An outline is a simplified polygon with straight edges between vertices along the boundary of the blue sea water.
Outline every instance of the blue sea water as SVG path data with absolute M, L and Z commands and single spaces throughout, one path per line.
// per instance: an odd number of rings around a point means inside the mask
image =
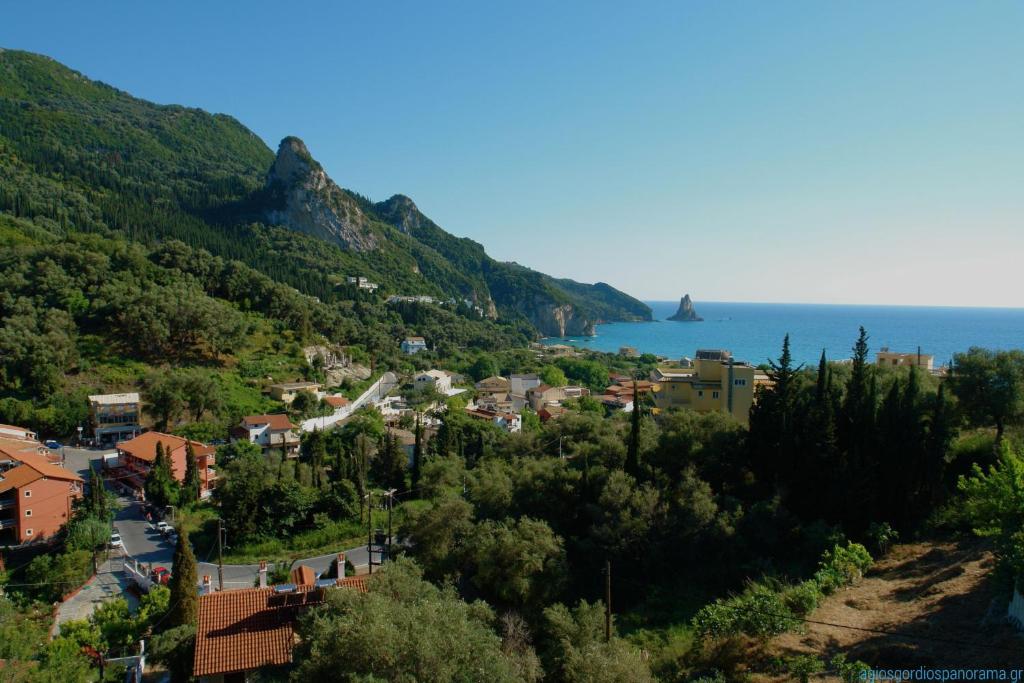
M 824 347 L 830 359 L 849 358 L 861 324 L 868 332 L 872 359 L 880 346 L 903 352 L 916 352 L 920 346 L 922 353 L 934 355 L 936 366 L 948 363 L 954 353 L 976 346 L 998 349 L 1024 348 L 1024 309 L 844 305 L 693 302 L 697 313 L 705 319 L 701 322 L 677 322 L 664 320 L 676 311 L 679 302 L 649 301 L 655 322 L 602 324 L 597 326 L 597 337 L 548 338 L 545 343 L 568 343 L 585 348 L 613 352 L 624 346 L 672 358 L 691 357 L 698 348 L 731 350 L 735 358 L 757 364 L 778 357 L 784 335 L 789 333 L 793 357 L 797 363 L 816 363 Z

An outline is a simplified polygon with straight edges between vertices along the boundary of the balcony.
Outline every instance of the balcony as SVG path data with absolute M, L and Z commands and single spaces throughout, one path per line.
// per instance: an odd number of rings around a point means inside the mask
M 16 505 L 16 498 L 0 498 L 0 510 L 13 509 Z
M 15 528 L 17 524 L 16 519 L 0 519 L 0 530 L 11 528 Z

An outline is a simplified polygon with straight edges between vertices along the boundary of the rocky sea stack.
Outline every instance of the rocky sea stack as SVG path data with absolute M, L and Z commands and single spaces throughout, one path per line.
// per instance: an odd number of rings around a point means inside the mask
M 684 322 L 699 321 L 703 321 L 703 318 L 698 315 L 695 310 L 689 294 L 686 294 L 681 298 L 678 310 L 674 315 L 670 316 L 667 320 Z

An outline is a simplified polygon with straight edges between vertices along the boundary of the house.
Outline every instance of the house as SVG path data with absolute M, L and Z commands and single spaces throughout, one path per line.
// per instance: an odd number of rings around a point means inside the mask
M 257 415 L 243 417 L 241 423 L 233 429 L 231 435 L 233 441 L 244 440 L 258 445 L 266 452 L 276 450 L 289 457 L 297 457 L 299 452 L 300 440 L 296 425 L 292 424 L 288 416 L 284 414 L 272 414 L 270 415 Z
M 350 400 L 344 396 L 338 395 L 332 395 L 323 397 L 323 401 L 330 405 L 334 410 L 336 412 L 345 408 L 350 404 Z
M 379 284 L 369 281 L 368 278 L 361 276 L 348 276 L 346 279 L 347 283 L 355 286 L 359 289 L 363 289 L 373 293 L 379 286 Z
M 140 397 L 138 393 L 127 393 L 92 395 L 88 396 L 90 420 L 93 435 L 98 445 L 111 444 L 134 437 L 143 431 L 140 422 Z
M 82 495 L 83 481 L 79 476 L 48 460 L 30 446 L 23 448 L 4 448 L 0 453 L 0 545 L 17 545 L 47 538 L 57 533 L 70 518 L 73 501 Z
M 651 371 L 651 380 L 656 386 L 653 394 L 656 407 L 660 409 L 686 408 L 701 412 L 719 411 L 730 414 L 743 424 L 748 424 L 750 409 L 754 401 L 754 388 L 758 373 L 752 365 L 733 359 L 728 350 L 698 350 L 692 368 L 669 369 L 660 367 Z
M 475 401 L 475 406 L 482 409 L 498 412 L 519 412 L 525 404 L 525 399 L 520 400 L 512 394 L 491 394 L 478 397 Z
M 119 479 L 123 483 L 139 492 L 143 491 L 145 480 L 156 458 L 156 446 L 160 442 L 170 457 L 173 476 L 179 483 L 184 481 L 186 468 L 186 451 L 191 443 L 199 470 L 201 484 L 200 491 L 205 498 L 216 485 L 217 475 L 214 467 L 215 447 L 173 435 L 150 431 L 142 434 L 130 440 L 118 443 L 116 447 L 118 454 L 117 466 Z
M 269 387 L 271 398 L 287 404 L 291 403 L 300 391 L 304 391 L 312 393 L 319 398 L 323 386 L 319 383 L 307 381 L 299 381 L 295 382 L 290 382 L 274 384 Z
M 286 666 L 292 662 L 292 652 L 297 640 L 295 626 L 298 619 L 305 611 L 325 602 L 328 591 L 346 589 L 367 593 L 367 576 L 344 577 L 344 556 L 339 556 L 338 561 L 342 576 L 332 579 L 318 578 L 309 567 L 299 567 L 291 574 L 294 583 L 267 587 L 265 563 L 261 565 L 260 587 L 214 592 L 209 590 L 209 577 L 205 577 L 198 603 L 196 635 L 192 674 L 203 683 L 243 682 L 261 668 Z
M 541 421 L 545 423 L 553 419 L 556 419 L 568 412 L 568 409 L 562 406 L 553 404 L 549 404 L 540 409 L 537 414 Z
M 603 404 L 613 409 L 631 410 L 635 399 L 635 394 L 645 397 L 653 394 L 657 387 L 656 383 L 646 380 L 632 380 L 625 376 L 620 382 L 607 387 L 600 399 Z
M 421 372 L 415 375 L 413 381 L 413 387 L 418 392 L 431 390 L 443 395 L 449 394 L 452 388 L 450 375 L 442 371 L 433 369 L 427 371 Z
M 544 350 L 547 356 L 558 358 L 561 357 L 572 357 L 577 355 L 576 349 L 572 346 L 561 344 L 544 345 Z
M 547 404 L 557 403 L 566 399 L 567 395 L 563 387 L 552 387 L 546 384 L 542 384 L 527 391 L 526 396 L 530 406 L 534 411 L 538 411 Z
M 401 351 L 408 355 L 412 355 L 428 349 L 424 338 L 419 336 L 411 336 L 403 340 L 400 345 Z
M 11 425 L 0 424 L 0 438 L 20 440 L 37 442 L 37 434 L 25 428 Z
M 511 374 L 509 380 L 509 392 L 518 396 L 525 397 L 528 390 L 538 386 L 543 382 L 537 374 Z
M 568 385 L 562 388 L 562 389 L 567 399 L 576 399 L 592 395 L 589 389 L 585 387 L 573 385 Z
M 498 376 L 490 376 L 480 381 L 475 384 L 476 393 L 478 398 L 483 397 L 499 395 L 507 395 L 510 390 L 510 383 L 508 379 Z
M 882 347 L 876 355 L 876 363 L 878 366 L 893 367 L 902 367 L 915 366 L 922 370 L 933 371 L 934 356 L 930 354 L 922 354 L 919 349 L 916 353 L 903 353 L 890 351 L 888 347 Z
M 625 357 L 630 358 L 638 358 L 640 355 L 638 351 L 635 347 L 627 346 L 623 346 L 619 348 L 618 354 Z
M 473 418 L 480 419 L 492 422 L 508 432 L 513 433 L 521 431 L 522 424 L 520 415 L 515 413 L 498 412 L 477 407 L 475 408 L 466 407 L 466 414 Z

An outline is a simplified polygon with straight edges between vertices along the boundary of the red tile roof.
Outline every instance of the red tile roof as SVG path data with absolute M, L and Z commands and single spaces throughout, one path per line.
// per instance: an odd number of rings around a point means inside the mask
M 278 666 L 290 663 L 295 642 L 294 624 L 299 616 L 306 608 L 324 603 L 325 589 L 299 585 L 293 593 L 277 593 L 274 588 L 255 588 L 217 592 L 200 596 L 193 673 L 195 677 L 246 671 L 266 666 Z M 338 580 L 337 585 L 366 592 L 366 577 L 350 577 Z
M 291 570 L 291 581 L 298 586 L 312 586 L 316 580 L 316 574 L 312 568 L 304 565 L 301 565 Z
M 244 416 L 242 420 L 243 424 L 250 426 L 268 425 L 271 430 L 278 431 L 285 431 L 297 428 L 290 420 L 287 414 L 271 414 L 265 415 Z
M 349 404 L 349 399 L 342 396 L 326 396 L 323 400 L 333 407 L 338 408 L 343 407 Z
M 117 448 L 122 451 L 126 452 L 139 459 L 151 462 L 155 460 L 157 443 L 162 442 L 165 449 L 169 448 L 172 452 L 187 445 L 187 440 L 178 436 L 151 431 L 140 435 L 130 440 L 118 443 Z M 214 454 L 216 448 L 192 440 L 193 447 L 197 456 Z
M 44 457 L 35 453 L 27 452 L 13 454 L 13 457 L 42 475 L 48 478 L 79 482 L 83 481 L 77 474 L 58 465 L 51 463 Z

